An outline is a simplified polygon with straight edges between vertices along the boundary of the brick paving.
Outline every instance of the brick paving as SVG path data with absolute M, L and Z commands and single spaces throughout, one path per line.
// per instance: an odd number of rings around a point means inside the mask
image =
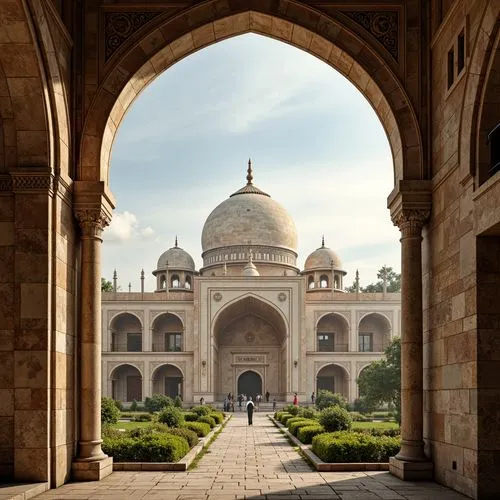
M 467 498 L 432 482 L 403 482 L 385 472 L 352 472 L 348 473 L 328 472 L 320 473 L 313 470 L 290 445 L 286 439 L 264 414 L 254 414 L 254 426 L 248 426 L 244 414 L 236 413 L 224 430 L 212 444 L 195 469 L 185 472 L 116 472 L 99 482 L 69 483 L 55 490 L 51 490 L 36 497 L 41 500 L 56 499 L 121 499 L 223 500 L 228 499 L 296 500 L 300 499 L 385 500 L 407 499 L 416 500 L 456 500 Z

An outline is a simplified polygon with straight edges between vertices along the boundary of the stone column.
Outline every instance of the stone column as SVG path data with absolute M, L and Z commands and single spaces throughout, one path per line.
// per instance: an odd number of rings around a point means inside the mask
M 403 480 L 432 479 L 432 465 L 425 456 L 423 437 L 423 320 L 422 297 L 422 229 L 430 213 L 429 190 L 409 189 L 405 185 L 406 189 L 396 198 L 397 206 L 392 212 L 393 223 L 400 228 L 401 234 L 402 329 L 401 346 L 401 448 L 397 456 L 390 459 L 390 472 Z
M 73 478 L 77 480 L 99 480 L 112 473 L 112 458 L 106 457 L 101 448 L 101 418 L 100 414 L 101 400 L 101 274 L 100 258 L 103 228 L 110 222 L 112 205 L 108 197 L 104 197 L 102 183 L 76 182 L 75 187 L 75 214 L 81 229 L 81 261 L 79 351 L 80 370 L 79 437 L 78 456 L 72 467 Z

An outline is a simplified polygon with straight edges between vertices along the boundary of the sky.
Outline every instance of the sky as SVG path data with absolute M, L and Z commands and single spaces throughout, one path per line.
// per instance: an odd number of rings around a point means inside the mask
M 391 223 L 386 199 L 393 187 L 393 163 L 388 141 L 380 121 L 364 96 L 338 72 L 315 57 L 287 44 L 254 34 L 246 34 L 207 47 L 176 63 L 146 87 L 130 107 L 119 128 L 112 148 L 110 185 L 117 202 L 112 221 L 104 233 L 102 276 L 110 280 L 116 268 L 121 291 L 127 291 L 129 282 L 133 291 L 140 290 L 140 270 L 145 269 L 145 291 L 155 290 L 155 279 L 152 274 L 160 254 L 174 245 L 176 234 L 181 247 L 191 254 L 198 270 L 202 266 L 201 234 L 205 220 L 214 208 L 246 183 L 247 158 L 252 158 L 255 185 L 269 194 L 289 212 L 296 224 L 298 235 L 298 266 L 302 269 L 306 257 L 320 245 L 323 234 L 326 246 L 337 252 L 347 273 L 344 283 L 351 286 L 358 268 L 362 286 L 377 281 L 377 270 L 385 264 L 400 272 L 399 230 Z

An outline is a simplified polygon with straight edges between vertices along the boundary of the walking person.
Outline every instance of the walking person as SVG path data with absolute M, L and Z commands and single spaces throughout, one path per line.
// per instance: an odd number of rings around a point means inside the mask
M 314 406 L 315 403 L 315 392 L 313 391 L 311 395 L 311 401 Z
M 252 397 L 249 397 L 246 406 L 248 418 L 248 424 L 249 426 L 252 425 L 252 422 L 254 407 L 255 406 L 252 400 Z
M 269 391 L 266 391 L 265 395 L 266 401 L 267 404 L 269 401 L 270 395 Z
M 294 395 L 293 404 L 294 406 L 298 406 L 298 396 L 296 392 Z
M 273 412 L 276 411 L 276 399 L 274 396 L 273 401 Z

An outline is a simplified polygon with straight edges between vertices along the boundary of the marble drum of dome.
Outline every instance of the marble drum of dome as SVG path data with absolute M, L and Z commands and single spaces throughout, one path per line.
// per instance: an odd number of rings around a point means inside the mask
M 266 193 L 254 186 L 251 163 L 249 161 L 247 184 L 216 207 L 207 218 L 202 233 L 202 243 L 204 267 L 202 271 L 207 272 L 209 268 L 219 267 L 225 263 L 228 267 L 248 262 L 250 250 L 254 261 L 260 270 L 264 264 L 265 274 L 285 274 L 288 269 L 294 275 L 299 270 L 296 268 L 297 232 L 294 221 L 283 207 Z

